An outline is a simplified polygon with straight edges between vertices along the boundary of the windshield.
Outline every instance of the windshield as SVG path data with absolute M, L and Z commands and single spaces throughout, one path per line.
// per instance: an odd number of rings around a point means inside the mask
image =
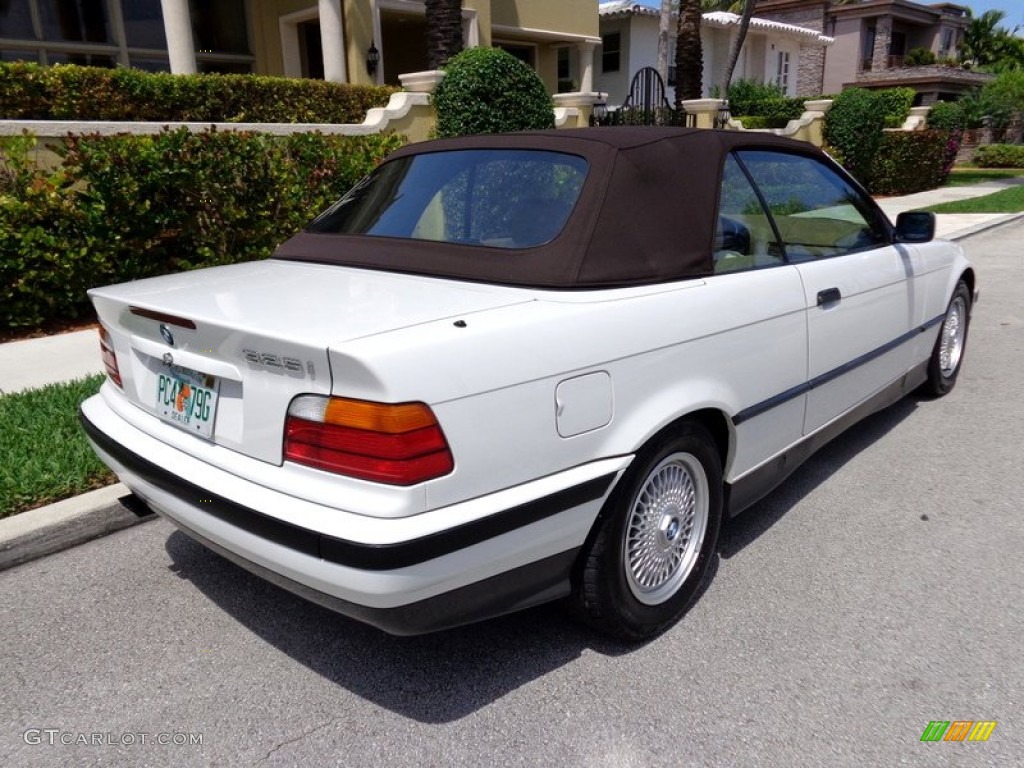
M 460 150 L 409 156 L 383 164 L 308 226 L 307 231 L 318 233 L 359 234 L 488 246 L 499 248 L 528 248 L 550 242 L 560 233 L 579 196 L 587 171 L 587 161 L 579 156 L 555 152 L 531 150 Z

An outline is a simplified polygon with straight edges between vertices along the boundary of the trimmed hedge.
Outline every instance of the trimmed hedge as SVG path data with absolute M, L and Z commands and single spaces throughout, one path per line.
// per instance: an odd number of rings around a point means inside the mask
M 938 102 L 932 106 L 927 117 L 927 127 L 933 129 L 944 130 L 949 133 L 945 162 L 943 168 L 943 181 L 952 170 L 961 147 L 967 122 L 966 114 L 960 104 L 956 102 Z
M 553 104 L 541 79 L 530 67 L 501 49 L 480 47 L 464 50 L 449 60 L 445 68 L 445 76 L 432 93 L 432 101 L 437 113 L 437 137 L 445 137 L 554 128 Z
M 369 108 L 384 106 L 395 88 L 376 86 L 356 86 L 304 79 L 243 75 L 149 73 L 129 68 L 110 69 L 69 65 L 46 67 L 24 62 L 0 63 L 0 119 L 95 120 L 127 121 L 188 122 L 362 123 Z
M 885 128 L 897 128 L 901 127 L 909 115 L 916 93 L 913 88 L 903 87 L 873 91 L 873 95 L 880 104 L 885 116 Z
M 774 84 L 748 80 L 738 80 L 729 85 L 728 94 L 730 113 L 742 122 L 746 128 L 784 128 L 790 120 L 797 119 L 803 114 L 805 100 L 801 98 L 786 98 L 782 89 Z
M 927 116 L 927 127 L 944 130 L 964 130 L 967 126 L 967 117 L 961 105 L 957 102 L 937 102 L 931 108 Z
M 1024 168 L 1024 145 L 998 144 L 978 146 L 973 159 L 973 164 L 980 167 L 999 168 Z
M 31 154 L 36 141 L 28 136 L 0 141 L 6 164 L 0 168 L 0 328 L 37 327 L 48 320 L 79 317 L 89 312 L 86 288 L 192 268 L 263 258 L 404 142 L 395 135 L 353 137 L 300 134 L 284 137 L 238 132 L 193 133 L 180 129 L 149 136 L 70 136 L 63 147 L 64 165 L 56 171 L 39 171 Z
M 944 182 L 948 173 L 946 166 L 948 145 L 950 141 L 950 132 L 939 130 L 919 131 L 886 131 L 883 135 L 869 175 L 864 181 L 872 194 L 889 195 L 903 195 L 936 188 Z
M 845 168 L 863 183 L 871 174 L 872 163 L 882 139 L 885 116 L 885 104 L 871 91 L 859 88 L 849 88 L 837 95 L 830 110 L 827 114 L 824 127 L 824 137 L 827 144 L 838 150 Z

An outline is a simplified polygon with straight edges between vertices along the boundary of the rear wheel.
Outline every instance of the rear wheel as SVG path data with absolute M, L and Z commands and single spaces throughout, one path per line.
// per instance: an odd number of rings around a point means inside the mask
M 942 396 L 952 390 L 956 383 L 966 345 L 970 313 L 970 292 L 966 283 L 961 280 L 957 284 L 952 297 L 928 366 L 928 379 L 923 388 L 925 392 L 934 396 Z
M 718 451 L 707 429 L 696 423 L 685 423 L 672 434 L 656 441 L 639 454 L 608 500 L 581 561 L 573 593 L 578 611 L 589 624 L 619 639 L 630 641 L 642 640 L 663 631 L 685 613 L 702 582 L 714 552 L 721 519 L 722 495 L 722 471 Z

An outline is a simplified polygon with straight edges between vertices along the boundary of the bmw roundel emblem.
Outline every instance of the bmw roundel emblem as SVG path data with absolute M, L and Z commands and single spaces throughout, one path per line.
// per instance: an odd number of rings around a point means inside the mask
M 174 337 L 169 328 L 166 324 L 160 324 L 159 328 L 161 336 L 167 344 L 173 347 L 175 343 Z

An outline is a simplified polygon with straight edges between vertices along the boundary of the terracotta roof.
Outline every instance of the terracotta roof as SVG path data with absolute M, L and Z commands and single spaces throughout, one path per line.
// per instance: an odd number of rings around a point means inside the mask
M 800 26 L 757 17 L 750 19 L 750 30 L 777 33 L 800 39 L 806 43 L 816 43 L 820 45 L 831 45 L 835 39 L 821 34 L 815 30 Z M 618 19 L 632 16 L 657 18 L 661 15 L 658 9 L 628 0 L 612 0 L 598 4 L 599 16 L 604 19 Z M 702 24 L 713 28 L 726 28 L 739 25 L 741 19 L 739 15 L 727 12 L 702 13 Z
M 757 17 L 753 17 L 750 21 L 750 29 L 763 31 L 780 33 L 790 36 L 801 38 L 808 42 L 813 41 L 823 45 L 830 45 L 834 42 L 834 38 L 821 34 L 815 30 L 800 26 Z M 728 12 L 713 12 L 703 14 L 701 23 L 714 27 L 723 28 L 740 25 L 741 19 L 739 15 Z

